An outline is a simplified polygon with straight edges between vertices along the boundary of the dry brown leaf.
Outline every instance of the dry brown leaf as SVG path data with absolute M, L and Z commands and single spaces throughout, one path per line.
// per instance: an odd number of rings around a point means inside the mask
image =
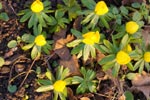
M 74 95 L 72 89 L 68 87 L 67 89 L 68 95 L 69 100 L 78 100 Z
M 87 97 L 84 97 L 80 98 L 80 100 L 89 100 L 91 99 Z
M 8 67 L 4 67 L 6 66 L 0 68 L 0 73 L 2 74 L 6 74 L 10 72 L 10 68 Z
M 146 0 L 122 0 L 122 4 L 124 5 L 128 5 L 132 3 L 138 2 L 139 3 L 146 2 Z
M 65 66 L 63 67 L 69 68 L 71 76 L 72 75 L 79 75 L 80 74 L 78 61 L 77 57 L 75 55 L 70 58 L 72 59 L 66 60 L 62 60 L 64 59 L 59 60 L 59 64 Z
M 77 18 L 76 18 L 73 24 L 73 28 L 77 30 L 80 30 L 81 29 L 81 25 L 82 17 L 80 16 Z
M 150 75 L 146 74 L 144 73 L 146 72 L 142 72 L 142 74 L 137 73 L 135 77 L 132 81 L 132 85 L 135 86 L 139 86 L 150 85 Z
M 126 98 L 124 94 L 121 96 L 120 96 L 118 100 L 126 100 Z
M 144 95 L 145 95 L 147 99 L 150 99 L 150 95 L 149 97 L 150 91 L 150 75 L 144 72 L 141 74 L 137 73 L 136 77 L 132 80 L 132 82 L 133 88 L 137 88 L 135 89 L 142 91 Z
M 144 39 L 146 47 L 150 45 L 150 26 L 145 26 L 144 30 L 142 30 L 142 35 Z
M 98 50 L 96 50 L 96 58 L 97 62 L 98 62 L 106 56 Z
M 72 57 L 71 56 L 69 49 L 66 47 L 62 47 L 64 48 L 56 49 L 55 52 L 62 60 L 68 60 Z
M 59 39 L 67 37 L 66 36 L 66 31 L 68 30 L 64 29 L 62 29 L 58 32 L 54 33 L 53 37 L 53 41 L 54 39 L 55 41 Z

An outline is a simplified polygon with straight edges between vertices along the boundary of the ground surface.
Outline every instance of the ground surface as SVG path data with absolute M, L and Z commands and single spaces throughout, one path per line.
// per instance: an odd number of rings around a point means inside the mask
M 11 40 L 17 38 L 17 36 L 21 36 L 24 33 L 31 33 L 31 30 L 28 29 L 26 23 L 20 23 L 19 20 L 20 17 L 16 15 L 20 10 L 24 8 L 24 4 L 28 4 L 33 1 L 31 0 L 0 0 L 2 2 L 3 6 L 3 11 L 7 12 L 9 16 L 10 20 L 6 22 L 0 20 L 0 56 L 4 57 L 6 62 L 4 66 L 0 68 L 0 100 L 27 100 L 25 99 L 28 95 L 29 99 L 30 100 L 51 100 L 52 96 L 52 92 L 39 93 L 35 92 L 35 90 L 38 86 L 36 79 L 37 77 L 35 72 L 30 70 L 30 72 L 28 76 L 24 81 L 24 79 L 27 74 L 27 73 L 33 62 L 34 61 L 30 59 L 30 55 L 29 52 L 23 52 L 20 47 L 20 46 L 15 47 L 17 48 L 10 49 L 7 47 L 7 43 Z M 116 79 L 112 78 L 107 78 L 110 76 L 104 75 L 106 74 L 102 71 L 101 71 L 100 67 L 95 67 L 95 72 L 97 69 L 97 77 L 99 80 L 99 85 L 97 93 L 87 93 L 80 95 L 76 95 L 75 92 L 74 87 L 68 88 L 69 94 L 68 99 L 71 100 L 77 100 L 81 98 L 83 99 L 81 100 L 87 100 L 89 99 L 84 99 L 81 97 L 87 97 L 91 99 L 92 100 L 117 100 L 118 97 L 115 97 L 123 90 L 127 90 L 131 87 L 131 83 L 129 80 L 121 82 Z M 58 53 L 62 51 L 61 50 L 67 50 L 65 49 L 61 49 L 60 51 L 53 51 L 56 53 L 51 53 L 51 55 L 45 56 L 43 55 L 39 60 L 35 62 L 32 68 L 32 70 L 36 70 L 37 66 L 40 66 L 43 73 L 46 69 L 47 68 L 51 68 L 52 61 L 60 62 L 61 63 L 66 66 L 69 66 L 70 64 L 74 65 L 77 63 L 76 58 L 72 57 L 70 61 L 64 61 L 64 59 L 61 59 L 61 55 Z M 139 99 L 142 100 L 146 100 L 144 95 L 143 94 L 143 93 L 132 90 L 131 90 L 135 96 L 135 100 Z M 15 84 L 18 88 L 16 92 L 12 93 L 8 92 L 7 88 L 9 84 Z M 62 0 L 52 0 L 52 1 L 54 8 L 56 4 Z M 116 0 L 113 1 L 108 3 L 112 3 L 116 4 L 118 3 L 115 3 Z M 51 61 L 47 61 L 48 57 L 50 58 L 51 56 Z M 62 30 L 62 35 L 64 30 Z M 77 69 L 73 69 L 71 70 L 75 70 Z M 50 37 L 52 37 L 51 34 Z M 54 70 L 54 68 L 51 69 Z M 124 86 L 119 86 L 122 85 Z

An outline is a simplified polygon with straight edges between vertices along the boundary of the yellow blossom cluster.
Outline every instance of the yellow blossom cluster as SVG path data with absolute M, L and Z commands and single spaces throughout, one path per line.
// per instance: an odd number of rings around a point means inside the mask
M 97 30 L 96 32 L 89 32 L 85 34 L 81 35 L 83 36 L 83 41 L 82 42 L 86 44 L 93 45 L 95 44 L 93 43 L 99 43 L 100 38 L 100 34 Z
M 44 36 L 42 35 L 38 35 L 35 39 L 34 41 L 37 46 L 44 46 L 46 44 L 46 40 Z
M 55 82 L 53 86 L 55 91 L 59 92 L 63 92 L 66 86 L 66 82 L 62 80 L 59 80 Z
M 32 4 L 31 6 L 31 10 L 36 13 L 37 13 L 41 12 L 44 8 L 44 7 L 43 3 L 39 0 L 35 0 Z

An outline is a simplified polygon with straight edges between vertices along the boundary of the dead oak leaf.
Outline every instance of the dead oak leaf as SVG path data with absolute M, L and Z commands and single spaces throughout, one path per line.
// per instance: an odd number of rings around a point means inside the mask
M 150 99 L 150 95 L 149 97 L 150 91 L 150 75 L 144 72 L 141 74 L 137 73 L 135 77 L 132 81 L 132 83 L 133 87 L 131 88 L 134 88 L 143 92 L 143 94 L 147 97 L 145 98 Z

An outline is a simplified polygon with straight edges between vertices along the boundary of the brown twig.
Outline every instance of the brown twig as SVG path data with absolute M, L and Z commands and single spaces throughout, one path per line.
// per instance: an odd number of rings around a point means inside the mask
M 19 88 L 22 87 L 22 86 L 27 78 L 30 72 L 30 71 L 32 68 L 34 64 L 37 59 L 35 58 L 32 63 L 27 72 L 26 75 L 20 85 Z

